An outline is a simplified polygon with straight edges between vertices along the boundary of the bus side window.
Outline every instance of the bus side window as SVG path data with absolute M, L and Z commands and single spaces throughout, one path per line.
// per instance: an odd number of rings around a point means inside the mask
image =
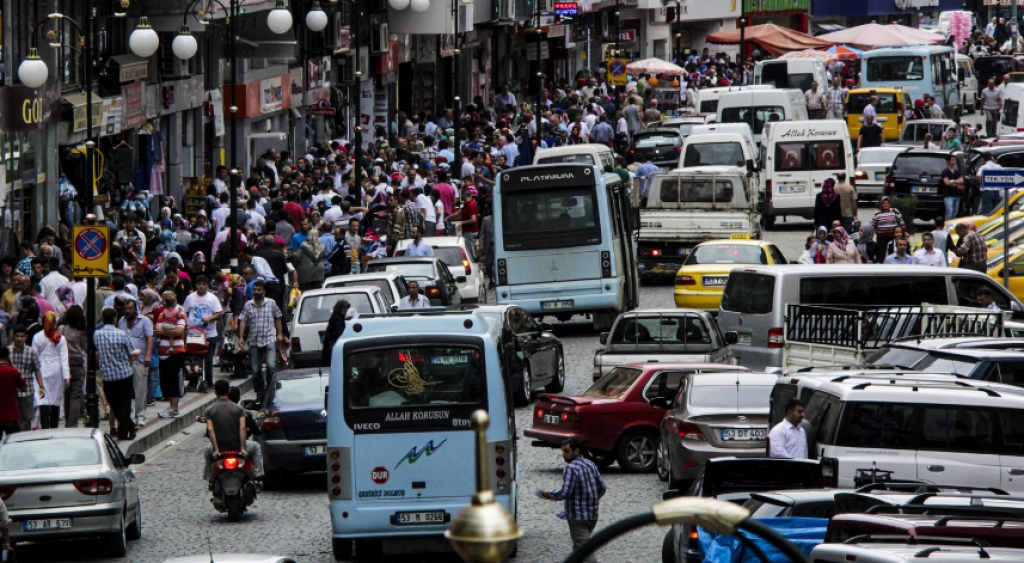
M 617 186 L 608 187 L 607 196 L 612 205 L 610 210 L 613 215 L 611 222 L 613 227 L 613 238 L 620 238 L 623 232 L 621 222 L 622 212 L 620 207 L 621 203 L 618 193 L 621 188 Z

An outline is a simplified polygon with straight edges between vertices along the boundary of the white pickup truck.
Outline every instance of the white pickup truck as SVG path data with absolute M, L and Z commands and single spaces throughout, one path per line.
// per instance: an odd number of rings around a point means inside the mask
M 734 166 L 706 166 L 676 169 L 653 176 L 646 207 L 640 209 L 640 228 L 638 240 L 638 267 L 641 279 L 668 276 L 674 277 L 694 246 L 706 240 L 728 238 L 734 234 L 757 239 L 761 235 L 756 187 L 750 180 L 745 169 Z

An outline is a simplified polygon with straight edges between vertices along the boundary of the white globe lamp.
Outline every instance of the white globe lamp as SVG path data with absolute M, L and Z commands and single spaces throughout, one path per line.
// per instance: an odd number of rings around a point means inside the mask
M 412 11 L 419 13 L 423 13 L 428 11 L 430 7 L 430 3 L 429 0 L 410 0 L 410 4 Z
M 197 52 L 198 46 L 197 41 L 186 25 L 180 29 L 179 33 L 172 42 L 172 50 L 175 56 L 182 60 L 190 60 Z
M 41 86 L 46 82 L 48 75 L 48 69 L 46 64 L 41 59 L 36 48 L 32 46 L 26 59 L 20 65 L 18 71 L 18 76 L 23 84 L 31 88 L 37 88 Z
M 268 13 L 267 22 L 271 31 L 277 34 L 282 34 L 288 31 L 292 27 L 293 19 L 291 14 L 284 4 L 283 0 L 278 0 L 274 9 Z
M 322 9 L 318 1 L 315 1 L 310 12 L 308 12 L 305 18 L 306 25 L 308 29 L 314 32 L 318 32 L 322 31 L 327 27 L 328 21 L 328 16 Z
M 147 58 L 153 55 L 159 47 L 159 36 L 150 26 L 147 19 L 144 15 L 140 20 L 136 28 L 129 37 L 129 49 L 136 55 L 143 58 Z
M 392 9 L 398 11 L 402 11 L 409 7 L 410 4 L 410 0 L 389 0 L 389 4 Z

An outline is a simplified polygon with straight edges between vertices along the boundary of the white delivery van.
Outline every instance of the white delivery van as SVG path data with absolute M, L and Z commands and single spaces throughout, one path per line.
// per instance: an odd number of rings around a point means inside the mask
M 846 123 L 842 120 L 791 121 L 766 123 L 760 145 L 760 153 L 762 165 L 761 178 L 766 200 L 763 213 L 766 228 L 772 228 L 777 216 L 796 215 L 810 220 L 814 215 L 815 199 L 825 179 L 836 177 L 837 172 L 844 172 L 848 181 L 853 182 L 855 169 L 854 150 Z
M 776 88 L 783 89 L 793 88 L 798 90 L 802 93 L 810 90 L 812 82 L 818 82 L 818 92 L 825 94 L 829 84 L 827 68 L 822 59 L 799 58 L 795 59 L 773 60 L 756 63 L 754 70 L 754 85 L 772 85 Z
M 767 90 L 774 89 L 774 86 L 768 85 L 749 85 L 747 86 L 715 87 L 700 89 L 697 94 L 697 108 L 699 113 L 716 113 L 719 99 L 723 93 L 736 92 L 755 90 Z
M 965 113 L 973 113 L 979 108 L 978 104 L 979 86 L 971 57 L 957 53 L 955 63 L 959 81 L 960 79 L 960 70 L 963 70 L 963 78 L 959 85 L 961 100 L 961 105 L 964 109 Z
M 1024 100 L 1024 83 L 1011 82 L 1006 87 L 1002 109 L 1002 113 L 998 131 L 1000 136 L 1024 132 L 1024 115 L 1020 111 L 1020 106 Z
M 751 167 L 757 168 L 757 148 L 747 135 L 736 133 L 707 133 L 698 135 L 691 135 L 685 139 L 683 144 L 678 168 L 687 168 L 701 166 L 736 166 L 747 169 Z
M 725 93 L 720 97 L 717 112 L 717 120 L 718 124 L 729 123 L 747 123 L 751 127 L 756 144 L 760 142 L 763 129 L 766 123 L 790 121 L 807 121 L 808 115 L 805 98 L 801 90 L 794 89 L 775 89 L 766 91 L 750 91 Z
M 735 133 L 743 135 L 748 138 L 751 144 L 756 145 L 753 132 L 749 124 L 745 123 L 729 123 L 717 124 L 697 125 L 690 130 L 690 135 L 696 136 L 704 134 L 729 133 Z

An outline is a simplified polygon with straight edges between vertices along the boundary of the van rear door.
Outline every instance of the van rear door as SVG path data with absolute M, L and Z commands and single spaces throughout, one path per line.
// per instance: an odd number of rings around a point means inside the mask
M 813 212 L 815 191 L 814 184 L 810 170 L 810 150 L 805 140 L 780 141 L 773 143 L 769 143 L 768 149 L 771 153 L 771 175 L 773 179 L 771 200 L 774 208 L 782 214 L 786 211 L 803 210 Z
M 955 405 L 920 405 L 921 428 L 917 454 L 917 478 L 922 481 L 936 483 L 962 484 L 972 486 L 1001 488 L 1002 484 L 1000 474 L 1000 456 L 996 453 L 998 438 L 997 426 L 998 414 L 991 409 L 983 407 Z M 1024 480 L 1018 479 L 1008 491 L 1024 492 Z
M 777 279 L 773 274 L 739 269 L 731 272 L 724 291 L 718 318 L 719 327 L 724 332 L 735 332 L 737 340 L 730 348 L 737 363 L 756 371 L 771 366 L 782 366 L 783 338 L 782 305 L 775 305 Z

